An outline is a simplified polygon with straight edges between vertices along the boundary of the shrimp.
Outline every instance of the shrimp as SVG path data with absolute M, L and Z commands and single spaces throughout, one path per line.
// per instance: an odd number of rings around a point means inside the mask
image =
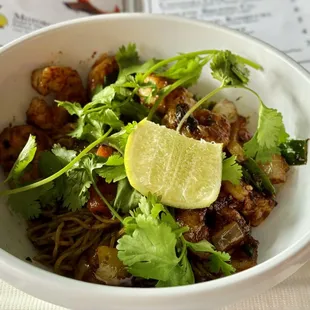
M 118 71 L 118 65 L 114 56 L 110 56 L 106 54 L 102 54 L 97 60 L 92 67 L 88 75 L 88 92 L 90 96 L 92 93 L 98 85 L 104 85 L 106 77 L 109 75 Z
M 70 67 L 52 66 L 48 66 L 48 67 L 37 69 L 32 72 L 31 80 L 33 88 L 41 95 L 45 96 L 51 93 L 55 93 L 55 99 L 62 101 L 78 102 L 82 104 L 86 103 L 86 93 L 81 79 L 78 72 Z
M 26 113 L 27 117 L 27 124 L 31 124 L 44 130 L 53 130 L 61 128 L 69 122 L 70 117 L 68 113 L 65 109 L 61 107 L 51 106 L 48 105 L 45 100 L 37 97 L 33 98 L 29 107 Z

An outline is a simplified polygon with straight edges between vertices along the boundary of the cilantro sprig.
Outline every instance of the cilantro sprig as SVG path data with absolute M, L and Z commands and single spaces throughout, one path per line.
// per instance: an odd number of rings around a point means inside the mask
M 79 160 L 96 146 L 101 143 L 108 137 L 112 130 L 112 128 L 110 128 L 107 132 L 95 141 L 89 145 L 74 158 L 65 166 L 60 170 L 52 175 L 44 179 L 28 185 L 21 187 L 9 190 L 7 190 L 0 192 L 1 196 L 17 194 L 34 188 L 39 187 L 53 181 L 65 173 L 75 165 Z
M 38 164 L 43 179 L 30 184 L 1 192 L 0 196 L 9 195 L 8 202 L 12 210 L 23 215 L 26 219 L 38 217 L 44 207 L 60 203 L 65 207 L 74 211 L 79 209 L 85 205 L 89 198 L 89 188 L 92 184 L 97 192 L 96 181 L 98 177 L 104 178 L 106 182 L 119 182 L 126 178 L 126 174 L 122 155 L 129 135 L 134 129 L 136 124 L 134 123 L 123 127 L 121 131 L 109 136 L 112 130 L 112 127 L 102 136 L 88 146 L 79 154 L 75 151 L 66 149 L 58 145 L 54 145 L 51 151 L 46 151 L 40 154 Z M 34 158 L 36 151 L 35 137 L 31 136 L 21 152 L 9 175 L 15 180 L 16 186 L 18 183 L 18 178 Z M 89 153 L 94 147 L 106 140 L 106 144 L 109 137 L 109 141 L 117 150 L 119 149 L 121 153 L 113 155 L 106 159 Z M 121 218 L 107 201 L 107 204 L 111 212 L 116 217 L 121 220 Z M 117 203 L 119 204 L 125 198 L 119 193 Z M 106 202 L 106 200 L 100 192 L 101 199 Z
M 263 69 L 258 65 L 250 61 L 246 61 L 238 56 L 233 54 L 229 51 L 219 51 L 216 53 L 214 53 L 210 64 L 211 72 L 213 77 L 221 82 L 220 86 L 212 91 L 204 97 L 197 102 L 194 106 L 190 108 L 179 123 L 177 129 L 179 133 L 183 125 L 191 114 L 196 110 L 203 104 L 204 104 L 214 96 L 221 91 L 226 88 L 239 87 L 245 87 L 249 80 L 249 71 L 245 65 L 249 65 L 256 69 Z
M 270 161 L 274 154 L 281 154 L 280 145 L 284 143 L 288 140 L 289 136 L 286 132 L 284 125 L 283 120 L 282 114 L 275 109 L 269 108 L 265 105 L 259 95 L 253 90 L 249 89 L 252 93 L 256 95 L 260 102 L 258 124 L 257 130 L 251 140 L 245 143 L 244 146 L 245 155 L 256 160 L 258 162 L 264 163 Z
M 128 268 L 128 270 L 132 275 L 145 278 L 158 280 L 157 287 L 185 285 L 194 283 L 194 277 L 192 269 L 187 257 L 187 253 L 188 249 L 195 252 L 203 252 L 210 253 L 209 266 L 211 272 L 229 275 L 236 270 L 229 264 L 230 258 L 229 253 L 220 252 L 216 251 L 213 245 L 205 240 L 198 243 L 187 242 L 183 237 L 183 233 L 189 229 L 186 227 L 180 227 L 166 207 L 161 204 L 155 196 L 150 194 L 148 197 L 141 197 L 139 207 L 133 211 L 130 211 L 130 216 L 125 218 L 123 222 L 125 227 L 126 235 L 119 239 L 117 247 L 118 251 L 118 256 Z
M 211 243 L 206 240 L 202 240 L 202 241 L 196 243 L 186 242 L 186 243 L 188 247 L 189 248 L 195 252 L 203 252 L 211 254 L 209 258 L 208 264 L 211 272 L 218 274 L 218 273 L 222 273 L 226 276 L 227 276 L 235 272 L 235 268 L 229 263 L 231 259 L 230 255 L 228 253 L 215 250 L 215 248 Z

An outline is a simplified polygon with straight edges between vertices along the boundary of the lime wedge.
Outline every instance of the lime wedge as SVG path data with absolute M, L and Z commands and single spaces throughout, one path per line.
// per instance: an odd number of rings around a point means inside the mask
M 161 202 L 172 207 L 187 209 L 196 209 L 210 206 L 217 198 L 221 187 L 222 163 L 222 144 L 212 143 L 192 139 L 181 135 L 175 131 L 146 120 L 142 120 L 134 131 L 130 134 L 125 150 L 124 160 L 126 172 L 131 186 L 144 195 L 151 193 L 161 197 Z

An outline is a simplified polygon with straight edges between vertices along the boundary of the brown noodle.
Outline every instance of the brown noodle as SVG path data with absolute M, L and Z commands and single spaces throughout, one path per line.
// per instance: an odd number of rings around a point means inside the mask
M 55 207 L 54 209 L 46 211 L 36 220 L 29 221 L 27 233 L 29 238 L 39 252 L 33 259 L 33 260 L 49 267 L 52 267 L 56 273 L 74 277 L 77 271 L 75 269 L 78 264 L 79 259 L 90 250 L 94 250 L 100 245 L 107 245 L 111 247 L 115 247 L 117 239 L 123 234 L 117 219 L 110 219 L 91 213 L 88 209 L 84 209 L 76 211 L 65 211 Z

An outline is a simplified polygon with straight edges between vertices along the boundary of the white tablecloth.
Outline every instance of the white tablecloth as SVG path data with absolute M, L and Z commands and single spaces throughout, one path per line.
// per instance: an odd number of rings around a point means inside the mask
M 310 310 L 310 263 L 309 263 L 288 279 L 271 290 L 267 291 L 266 293 L 243 300 L 234 305 L 228 306 L 221 310 Z M 0 309 L 3 310 L 67 310 L 65 309 L 42 301 L 32 297 L 20 291 L 5 283 L 0 281 Z

